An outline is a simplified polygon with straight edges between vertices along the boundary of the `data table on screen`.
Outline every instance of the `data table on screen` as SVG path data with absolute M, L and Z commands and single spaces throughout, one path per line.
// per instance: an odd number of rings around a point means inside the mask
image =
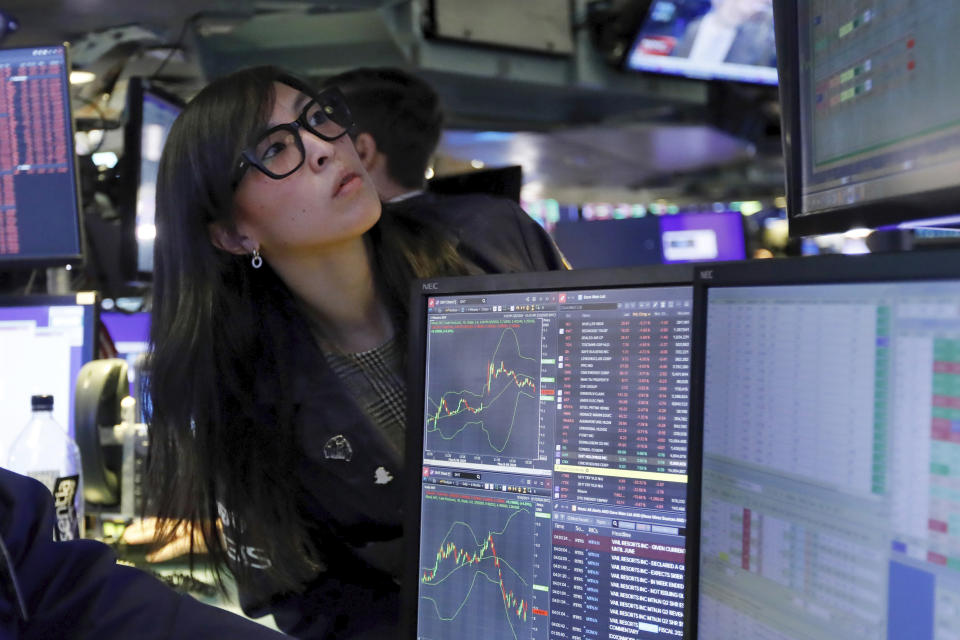
M 841 637 L 948 638 L 960 618 L 960 375 L 960 282 L 903 282 L 759 287 L 719 287 L 709 290 L 704 397 L 704 454 L 701 535 L 700 637 L 829 638 Z
M 78 207 L 65 53 L 63 47 L 0 50 L 0 262 L 79 258 L 80 251 Z

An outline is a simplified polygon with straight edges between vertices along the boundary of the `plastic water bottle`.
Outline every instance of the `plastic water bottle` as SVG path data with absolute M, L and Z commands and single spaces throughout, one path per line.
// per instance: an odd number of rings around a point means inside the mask
M 9 455 L 8 468 L 13 471 L 36 479 L 45 485 L 54 496 L 56 519 L 53 535 L 55 540 L 71 540 L 80 538 L 84 531 L 84 511 L 82 469 L 79 449 L 76 443 L 52 417 L 54 397 L 49 395 L 33 395 L 31 399 L 32 417 L 15 441 Z

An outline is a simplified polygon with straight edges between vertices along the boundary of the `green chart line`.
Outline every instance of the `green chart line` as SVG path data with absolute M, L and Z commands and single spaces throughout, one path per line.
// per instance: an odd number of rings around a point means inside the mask
M 511 514 L 500 531 L 488 532 L 481 544 L 470 524 L 457 520 L 450 527 L 441 542 L 433 568 L 422 569 L 421 584 L 439 586 L 452 576 L 464 570 L 479 566 L 486 561 L 487 568 L 492 563 L 497 575 L 493 577 L 486 572 L 490 569 L 475 568 L 470 586 L 461 602 L 451 616 L 443 616 L 435 599 L 429 596 L 421 596 L 432 603 L 438 619 L 448 622 L 456 619 L 467 602 L 480 574 L 489 582 L 498 585 L 506 616 L 515 640 L 519 640 L 512 618 L 516 618 L 517 623 L 526 622 L 529 611 L 529 604 L 525 599 L 517 597 L 513 591 L 506 588 L 503 577 L 504 565 L 525 587 L 529 584 L 509 562 L 497 555 L 494 536 L 502 536 L 509 526 L 511 521 L 521 513 L 531 514 L 528 509 L 520 509 Z M 466 527 L 474 541 L 475 551 L 457 548 L 456 543 L 447 541 L 454 529 L 459 526 Z M 453 568 L 438 578 L 441 563 L 452 558 Z
M 437 402 L 430 400 L 435 412 L 427 418 L 426 427 L 427 433 L 438 433 L 442 439 L 449 441 L 457 437 L 469 426 L 479 426 L 483 431 L 492 450 L 500 454 L 505 450 L 510 440 L 514 426 L 521 396 L 536 399 L 537 388 L 533 377 L 507 368 L 503 360 L 497 363 L 499 351 L 508 333 L 512 336 L 518 358 L 529 361 L 536 367 L 537 358 L 523 356 L 520 352 L 519 338 L 513 329 L 506 329 L 501 334 L 496 347 L 486 366 L 485 381 L 479 394 L 469 390 L 446 391 Z M 491 432 L 487 429 L 483 420 L 467 421 L 452 433 L 444 433 L 440 426 L 441 421 L 448 420 L 467 413 L 477 415 L 491 408 L 512 387 L 516 388 L 515 400 L 510 425 L 502 445 L 494 444 Z M 504 377 L 509 378 L 510 382 L 493 396 L 494 381 Z M 456 406 L 451 408 L 447 398 L 451 396 L 457 397 Z M 463 396 L 471 396 L 474 400 L 473 404 Z

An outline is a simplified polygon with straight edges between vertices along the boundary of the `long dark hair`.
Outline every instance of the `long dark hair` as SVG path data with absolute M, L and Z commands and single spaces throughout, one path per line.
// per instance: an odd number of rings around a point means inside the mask
M 234 173 L 242 150 L 251 145 L 271 113 L 276 81 L 310 94 L 310 84 L 275 67 L 259 67 L 238 72 L 210 84 L 188 104 L 169 132 L 161 160 L 157 186 L 157 228 L 148 381 L 150 439 L 148 474 L 152 503 L 161 521 L 160 544 L 170 540 L 179 526 L 197 522 L 217 575 L 227 566 L 242 584 L 254 563 L 239 550 L 255 548 L 269 557 L 267 573 L 278 587 L 294 589 L 312 576 L 316 550 L 295 498 L 300 490 L 294 469 L 300 460 L 293 420 L 294 409 L 288 392 L 293 373 L 282 355 L 300 340 L 313 340 L 292 293 L 268 266 L 253 271 L 248 256 L 238 256 L 214 247 L 208 236 L 212 222 L 233 230 Z M 466 273 L 466 267 L 441 230 L 394 214 L 382 218 L 367 235 L 378 292 L 393 312 L 397 328 L 402 330 L 411 278 Z M 218 517 L 232 524 L 227 545 L 215 524 Z

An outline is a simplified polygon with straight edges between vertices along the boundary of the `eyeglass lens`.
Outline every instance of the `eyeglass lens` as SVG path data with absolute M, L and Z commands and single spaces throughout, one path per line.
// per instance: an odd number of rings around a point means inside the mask
M 277 175 L 287 174 L 297 169 L 303 159 L 302 139 L 299 132 L 292 124 L 289 126 L 275 129 L 265 135 L 255 147 L 256 158 L 267 170 Z M 333 140 L 344 134 L 346 130 L 344 125 L 338 123 L 334 120 L 344 120 L 333 105 L 311 101 L 304 110 L 297 122 L 322 139 Z

